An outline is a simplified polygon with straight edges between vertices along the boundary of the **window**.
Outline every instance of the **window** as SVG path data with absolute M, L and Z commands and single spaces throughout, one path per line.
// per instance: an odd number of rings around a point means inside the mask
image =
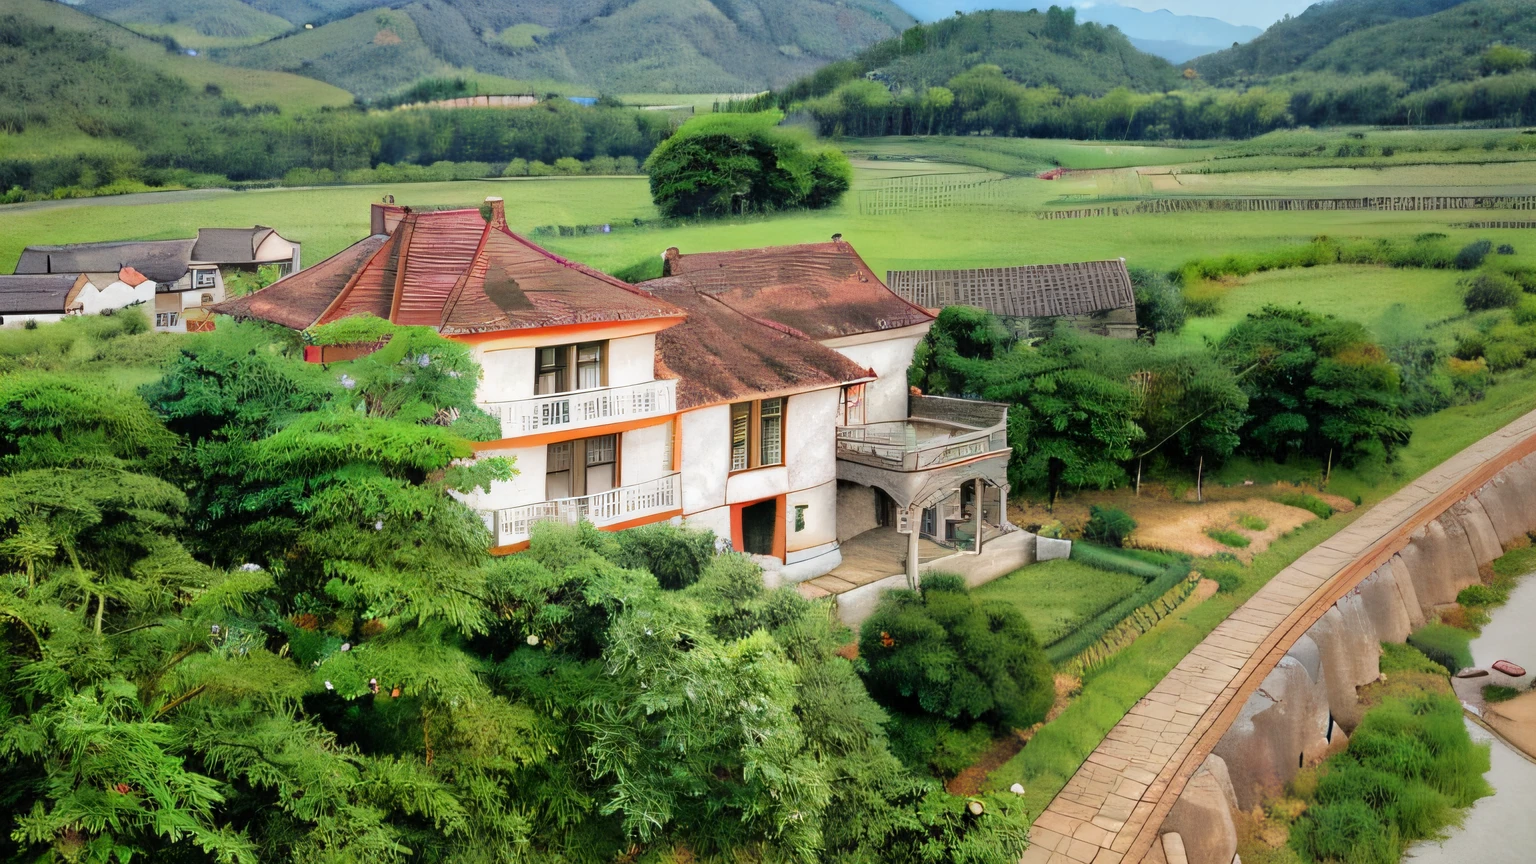
M 201 296 L 201 305 L 207 305 L 211 304 L 214 302 L 212 293 L 203 293 Z
M 761 401 L 759 410 L 760 446 L 759 465 L 778 465 L 783 463 L 783 429 L 782 425 L 784 402 L 782 398 Z
M 674 469 L 675 428 L 670 420 L 664 427 L 664 436 L 662 462 L 662 472 L 671 473 Z
M 536 395 L 546 395 L 565 392 L 569 389 L 566 385 L 568 352 L 565 347 L 554 347 L 537 349 Z
M 573 441 L 548 445 L 546 468 L 546 500 L 556 500 L 574 496 L 572 455 Z
M 194 281 L 194 287 L 199 289 L 213 287 L 216 283 L 216 271 L 203 269 L 193 271 Z
M 178 314 L 174 312 L 167 312 L 163 313 L 157 313 L 155 317 L 155 326 L 160 327 L 172 327 L 176 326 L 178 319 Z
M 585 439 L 585 493 L 591 495 L 611 490 L 617 485 L 616 464 L 617 445 L 615 434 Z
M 579 390 L 600 388 L 606 385 L 606 343 L 598 342 L 538 348 L 536 352 L 536 395 L 549 395 Z
M 554 500 L 592 495 L 612 490 L 618 486 L 618 465 L 619 443 L 617 435 L 607 435 L 547 445 L 545 500 Z
M 731 471 L 746 470 L 749 466 L 749 457 L 750 453 L 749 442 L 750 418 L 752 403 L 739 403 L 731 405 Z
M 783 430 L 785 403 L 783 397 L 752 402 L 736 403 L 731 406 L 731 472 L 784 464 Z
M 850 426 L 865 425 L 865 417 L 864 384 L 856 384 L 843 387 L 840 396 L 840 407 L 839 414 L 841 421 L 841 425 Z
M 590 389 L 603 387 L 603 346 L 601 342 L 578 346 L 576 350 L 577 358 L 577 389 Z

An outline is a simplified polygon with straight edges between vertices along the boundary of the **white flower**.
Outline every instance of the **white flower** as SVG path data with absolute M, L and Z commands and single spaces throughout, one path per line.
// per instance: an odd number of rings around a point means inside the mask
M 431 359 L 429 355 L 424 353 L 418 358 L 418 365 L 423 368 L 429 366 Z
M 374 527 L 376 531 L 382 531 L 384 525 L 383 520 L 376 520 Z
M 527 638 L 527 644 L 531 646 L 537 646 L 540 642 L 539 637 L 535 634 L 530 634 Z
M 340 648 L 341 652 L 346 652 L 350 651 L 352 646 L 348 643 L 343 643 Z
M 253 563 L 246 563 L 241 565 L 239 569 L 244 572 L 255 572 L 260 571 L 263 569 L 260 565 Z
M 218 635 L 220 632 L 220 626 L 214 623 L 211 627 L 211 631 L 212 635 Z
M 1010 786 L 1010 792 L 1019 795 L 1024 795 L 1026 790 L 1022 784 L 1018 783 L 1015 783 Z
M 331 681 L 327 680 L 324 683 L 325 689 L 328 691 L 333 691 L 334 687 Z
M 348 375 L 343 373 L 340 377 L 340 382 L 344 388 L 350 390 L 355 388 L 357 382 Z

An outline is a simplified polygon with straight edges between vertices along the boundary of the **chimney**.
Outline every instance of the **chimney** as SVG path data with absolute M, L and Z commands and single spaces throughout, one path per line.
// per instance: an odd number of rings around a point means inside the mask
M 841 243 L 843 235 L 840 233 L 834 233 L 831 238 L 834 243 Z
M 676 247 L 669 247 L 663 254 L 663 276 L 673 276 L 674 266 L 681 256 L 680 250 Z
M 507 225 L 504 206 L 504 200 L 500 197 L 492 196 L 485 199 L 486 203 L 490 208 L 490 224 L 492 228 L 504 230 L 507 229 Z

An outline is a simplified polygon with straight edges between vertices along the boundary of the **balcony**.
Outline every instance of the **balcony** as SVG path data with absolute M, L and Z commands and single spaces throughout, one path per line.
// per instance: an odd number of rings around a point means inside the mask
M 838 459 L 893 471 L 908 473 L 925 471 L 963 462 L 979 457 L 1008 451 L 1005 412 L 994 424 L 981 428 L 958 422 L 914 417 L 906 421 L 839 427 L 836 433 L 836 455 Z
M 493 531 L 496 546 L 506 546 L 529 540 L 533 524 L 541 522 L 557 522 L 574 525 L 586 520 L 601 528 L 676 510 L 681 507 L 679 475 L 674 473 L 654 480 L 580 497 L 560 499 L 493 511 L 483 511 Z
M 545 432 L 582 429 L 626 420 L 665 416 L 676 412 L 676 380 L 656 380 L 633 385 L 574 391 L 513 401 L 480 403 L 480 407 L 500 420 L 504 439 Z

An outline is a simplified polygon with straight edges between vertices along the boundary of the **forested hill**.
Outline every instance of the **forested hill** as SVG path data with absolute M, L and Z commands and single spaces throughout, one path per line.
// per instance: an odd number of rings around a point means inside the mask
M 1180 71 L 1163 59 L 1137 50 L 1119 30 L 1090 22 L 1077 24 L 1074 9 L 1045 11 L 984 11 L 945 19 L 912 30 L 867 49 L 849 61 L 832 64 L 784 91 L 781 103 L 825 95 L 856 79 L 873 78 L 895 91 L 941 86 L 979 65 L 997 66 L 1006 79 L 1030 87 L 1053 87 L 1067 95 L 1100 95 L 1121 87 L 1144 92 L 1164 91 L 1179 86 Z
M 1336 0 L 1315 5 L 1298 16 L 1277 23 L 1252 42 L 1197 59 L 1192 65 L 1206 81 L 1222 86 L 1263 80 L 1292 73 L 1327 72 L 1355 75 L 1386 73 L 1401 79 L 1412 89 L 1423 89 L 1444 83 L 1469 80 L 1488 73 L 1513 70 L 1491 67 L 1485 56 L 1495 44 L 1536 49 L 1536 4 L 1526 0 Z
M 910 27 L 915 21 L 890 0 L 405 0 L 83 0 L 83 8 L 150 35 L 168 36 L 189 47 L 204 46 L 220 61 L 239 66 L 296 72 L 335 84 L 367 99 L 378 98 L 427 77 L 451 75 L 469 69 L 522 82 L 560 82 L 604 92 L 750 92 L 782 85 Z

